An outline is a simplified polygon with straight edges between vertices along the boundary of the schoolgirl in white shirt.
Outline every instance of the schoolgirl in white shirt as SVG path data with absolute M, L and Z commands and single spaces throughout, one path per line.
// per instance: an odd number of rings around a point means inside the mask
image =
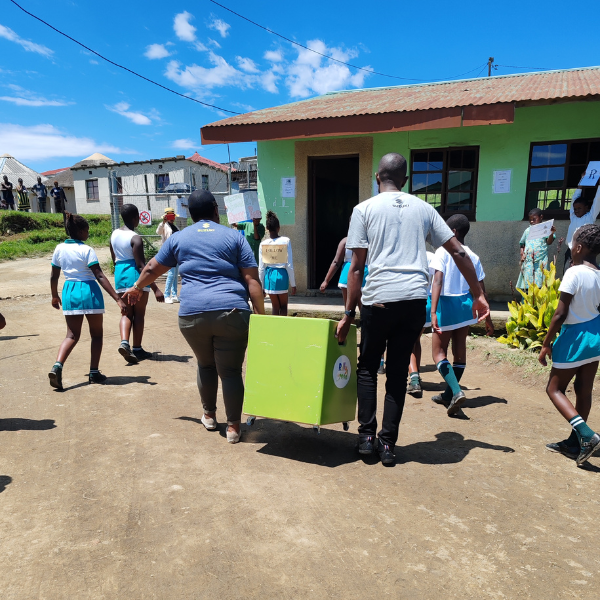
M 137 206 L 130 204 L 123 204 L 120 213 L 125 225 L 112 233 L 110 241 L 110 249 L 113 262 L 115 266 L 115 289 L 122 296 L 128 289 L 133 287 L 145 265 L 145 260 L 142 237 L 134 231 L 139 224 L 139 212 Z M 141 360 L 152 358 L 152 353 L 143 350 L 142 343 L 145 315 L 148 299 L 148 292 L 152 289 L 158 302 L 164 302 L 164 295 L 153 282 L 148 288 L 144 288 L 140 298 L 135 305 L 127 305 L 127 311 L 122 317 L 120 323 L 120 330 L 121 342 L 118 351 L 129 363 L 137 363 Z M 133 328 L 133 349 L 130 345 L 129 340 Z
M 65 226 L 69 239 L 57 246 L 52 257 L 51 292 L 52 298 L 51 303 L 56 310 L 62 306 L 67 326 L 67 334 L 59 349 L 56 361 L 49 373 L 50 385 L 59 390 L 63 389 L 62 379 L 63 365 L 79 340 L 84 317 L 87 319 L 91 338 L 91 351 L 90 370 L 88 378 L 89 383 L 104 383 L 107 377 L 98 370 L 103 342 L 103 315 L 105 311 L 103 295 L 98 284 L 116 301 L 123 315 L 127 308 L 101 270 L 95 251 L 84 243 L 89 237 L 89 225 L 83 217 L 65 212 Z M 58 282 L 62 270 L 66 280 L 62 290 L 62 301 L 58 293 Z
M 464 392 L 460 388 L 459 382 L 466 368 L 466 342 L 470 325 L 477 323 L 478 319 L 473 313 L 473 299 L 467 282 L 458 269 L 449 253 L 441 246 L 436 252 L 430 266 L 435 272 L 432 285 L 431 308 L 432 343 L 433 357 L 437 368 L 447 384 L 444 394 L 433 396 L 432 401 L 447 406 L 447 414 L 451 416 L 457 413 L 466 399 Z M 485 295 L 485 287 L 483 282 L 485 275 L 478 256 L 463 244 L 470 227 L 468 219 L 464 214 L 455 214 L 447 219 L 447 224 L 473 263 L 481 287 Z M 486 322 L 486 333 L 492 336 L 494 329 L 489 313 Z M 453 366 L 448 360 L 447 355 L 450 342 L 452 340 Z
M 574 235 L 571 246 L 572 266 L 566 271 L 559 288 L 560 294 L 559 303 L 552 319 L 539 356 L 539 361 L 545 366 L 547 357 L 551 357 L 553 362 L 546 391 L 553 404 L 572 427 L 571 436 L 565 440 L 547 445 L 549 450 L 561 453 L 575 460 L 578 466 L 586 462 L 600 445 L 600 436 L 586 424 L 591 408 L 593 387 L 600 360 L 600 274 L 596 256 L 600 253 L 600 225 L 588 224 L 579 228 Z M 575 408 L 566 396 L 566 390 L 573 378 L 576 401 Z M 560 329 L 559 337 L 554 340 Z
M 272 315 L 287 316 L 288 308 L 288 292 L 290 285 L 292 295 L 296 295 L 296 286 L 292 254 L 291 242 L 289 238 L 279 235 L 280 223 L 274 211 L 267 211 L 266 227 L 270 234 L 270 238 L 263 240 L 259 247 L 259 277 L 265 293 L 269 295 L 272 306 Z

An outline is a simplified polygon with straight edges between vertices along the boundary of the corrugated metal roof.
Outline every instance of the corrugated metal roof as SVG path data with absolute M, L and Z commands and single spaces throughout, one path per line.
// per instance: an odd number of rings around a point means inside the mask
M 40 174 L 25 165 L 10 155 L 6 154 L 0 158 L 0 180 L 5 174 L 8 178 L 8 179 L 13 185 L 15 189 L 19 178 L 23 179 L 23 184 L 28 188 L 29 188 L 37 183 L 37 178 Z
M 186 159 L 197 163 L 204 164 L 215 169 L 225 172 L 229 169 L 222 164 L 203 157 L 196 152 L 191 156 Z
M 543 101 L 568 98 L 582 98 L 600 95 L 600 66 L 567 70 L 551 71 L 446 82 L 335 92 L 307 100 L 265 109 L 214 122 L 204 127 L 216 127 L 298 121 L 328 118 L 416 111 L 434 109 L 530 101 Z

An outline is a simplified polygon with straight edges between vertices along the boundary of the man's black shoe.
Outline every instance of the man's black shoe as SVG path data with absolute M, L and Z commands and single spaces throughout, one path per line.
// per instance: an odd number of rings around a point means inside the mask
M 395 464 L 396 459 L 393 451 L 389 445 L 385 444 L 380 440 L 378 440 L 378 451 L 380 459 L 383 465 L 387 466 Z
M 370 437 L 359 438 L 358 445 L 358 453 L 365 455 L 371 454 L 374 452 L 374 448 L 375 438 L 372 436 L 368 436 Z
M 579 455 L 576 460 L 577 467 L 586 462 L 592 455 L 596 449 L 600 448 L 600 436 L 595 432 L 589 442 L 581 442 L 581 450 Z

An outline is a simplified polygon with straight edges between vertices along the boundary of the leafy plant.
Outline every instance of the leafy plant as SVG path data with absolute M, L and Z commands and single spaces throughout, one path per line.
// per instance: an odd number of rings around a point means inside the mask
M 522 303 L 514 302 L 509 303 L 508 307 L 511 316 L 506 324 L 507 335 L 497 338 L 499 342 L 519 349 L 533 349 L 541 347 L 543 341 L 547 333 L 551 320 L 558 305 L 560 280 L 556 276 L 556 265 L 552 262 L 548 271 L 541 266 L 543 280 L 541 288 L 534 284 L 530 285 L 528 291 L 518 290 L 523 298 Z

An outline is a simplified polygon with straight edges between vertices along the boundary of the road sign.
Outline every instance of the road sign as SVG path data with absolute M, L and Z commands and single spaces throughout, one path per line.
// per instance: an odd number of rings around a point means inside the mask
M 151 211 L 146 210 L 142 210 L 139 214 L 140 214 L 140 223 L 143 225 L 150 225 L 152 221 L 152 216 Z

